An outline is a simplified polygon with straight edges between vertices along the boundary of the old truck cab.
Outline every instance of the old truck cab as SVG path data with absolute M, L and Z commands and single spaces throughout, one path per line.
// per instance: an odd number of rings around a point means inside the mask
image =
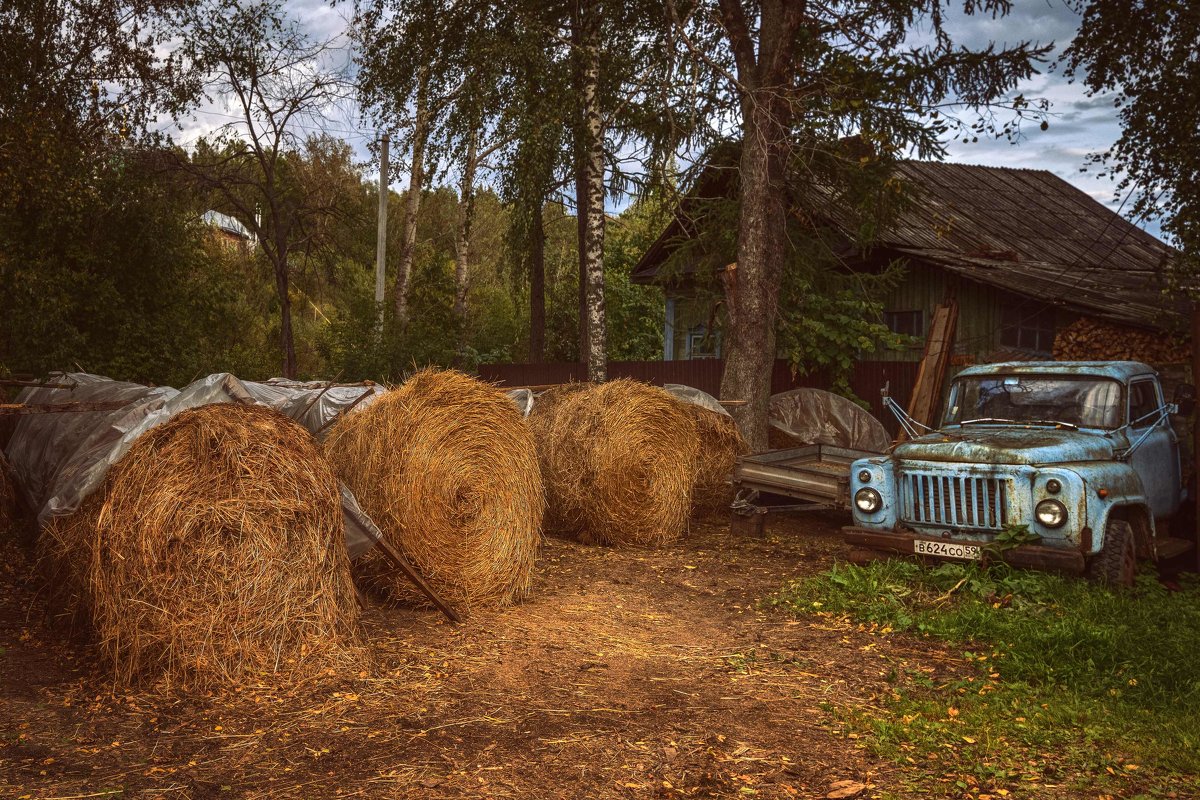
M 1016 565 L 1089 575 L 1105 582 L 1131 584 L 1138 558 L 1165 558 L 1186 551 L 1192 542 L 1166 538 L 1166 522 L 1183 502 L 1179 442 L 1168 418 L 1179 406 L 1166 403 L 1156 371 L 1139 362 L 1012 362 L 967 368 L 952 381 L 939 428 L 923 433 L 904 423 L 913 436 L 885 455 L 857 460 L 851 466 L 849 491 L 854 524 L 845 530 L 847 541 L 869 555 L 878 551 L 908 553 L 939 558 L 976 560 L 988 555 Z

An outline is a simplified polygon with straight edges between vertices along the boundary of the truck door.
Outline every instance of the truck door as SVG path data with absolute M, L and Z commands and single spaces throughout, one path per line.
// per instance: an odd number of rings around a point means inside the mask
M 1129 463 L 1140 476 L 1153 516 L 1157 519 L 1169 516 L 1176 511 L 1180 503 L 1181 485 L 1178 439 L 1168 422 L 1157 426 L 1134 452 Z M 1158 417 L 1154 412 L 1162 406 L 1161 390 L 1157 381 L 1152 378 L 1132 380 L 1129 386 L 1129 419 L 1132 424 L 1129 433 L 1130 444 L 1137 442 Z

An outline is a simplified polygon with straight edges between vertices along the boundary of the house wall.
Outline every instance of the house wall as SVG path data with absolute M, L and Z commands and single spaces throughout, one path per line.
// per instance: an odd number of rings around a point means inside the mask
M 1023 319 L 1038 308 L 1037 303 L 1024 296 L 965 279 L 938 267 L 915 261 L 908 264 L 905 280 L 883 299 L 883 312 L 920 312 L 921 324 L 916 340 L 905 349 L 863 354 L 873 360 L 887 362 L 916 362 L 920 360 L 934 310 L 950 296 L 956 298 L 959 309 L 954 351 L 946 376 L 951 377 L 965 366 L 994 361 L 1038 357 L 1051 358 L 1049 347 L 1042 355 L 1003 344 L 1002 332 L 1005 306 L 1019 309 L 1018 317 Z M 695 335 L 712 321 L 713 295 L 688 288 L 673 288 L 666 291 L 667 312 L 664 360 L 688 360 L 697 357 Z M 1057 308 L 1054 312 L 1054 328 L 1060 330 L 1078 319 L 1079 315 Z M 720 357 L 720 340 L 707 343 Z M 718 313 L 718 325 L 724 321 Z

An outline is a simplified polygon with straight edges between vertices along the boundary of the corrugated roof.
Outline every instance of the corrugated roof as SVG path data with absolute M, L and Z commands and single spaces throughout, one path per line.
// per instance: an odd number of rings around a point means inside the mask
M 1188 308 L 1184 301 L 1165 296 L 1164 268 L 1175 250 L 1048 171 L 938 162 L 904 161 L 898 165 L 898 174 L 907 185 L 912 201 L 895 222 L 879 236 L 877 247 L 923 261 L 988 285 L 1125 324 L 1156 328 L 1175 325 Z M 677 218 L 635 267 L 631 277 L 638 282 L 651 283 L 677 240 L 688 232 Z

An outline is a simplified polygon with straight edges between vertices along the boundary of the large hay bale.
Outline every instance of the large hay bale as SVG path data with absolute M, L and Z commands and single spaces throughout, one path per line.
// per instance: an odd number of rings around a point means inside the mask
M 40 551 L 52 570 L 68 582 L 73 604 L 89 619 L 120 683 L 153 676 L 188 685 L 237 680 L 240 676 L 303 670 L 305 675 L 350 662 L 356 653 L 358 608 L 345 549 L 339 490 L 332 470 L 307 430 L 265 407 L 219 404 L 188 410 L 141 436 L 73 516 L 54 518 L 43 531 Z
M 519 411 L 504 391 L 457 371 L 422 370 L 364 410 L 345 416 L 334 425 L 324 444 L 338 472 L 382 531 L 410 560 L 442 598 L 462 610 L 507 605 L 529 593 L 545 504 L 532 435 Z M 355 563 L 355 576 L 396 601 L 424 603 L 424 598 L 374 550 Z
M 539 442 L 539 453 L 550 509 L 548 527 L 595 544 L 661 545 L 677 539 L 685 530 L 690 509 L 698 449 L 697 430 L 691 415 L 667 392 L 657 387 L 627 379 L 574 388 L 557 398 L 551 408 L 535 409 L 530 419 Z
M 681 402 L 685 410 L 692 418 L 696 426 L 699 446 L 696 470 L 696 483 L 693 493 L 693 506 L 697 511 L 714 512 L 728 507 L 732 500 L 732 489 L 728 480 L 738 457 L 749 452 L 749 448 L 730 415 L 718 413 L 693 403 Z

